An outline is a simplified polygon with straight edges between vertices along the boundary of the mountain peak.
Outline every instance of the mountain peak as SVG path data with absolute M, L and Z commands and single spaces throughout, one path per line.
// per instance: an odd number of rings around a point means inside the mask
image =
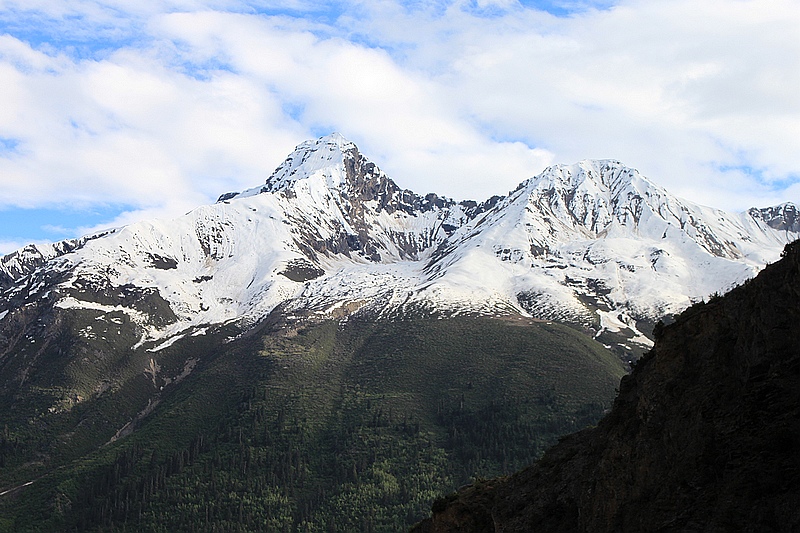
M 345 175 L 345 160 L 350 159 L 358 159 L 359 155 L 358 149 L 354 143 L 348 140 L 337 131 L 328 135 L 305 141 L 296 146 L 294 150 L 274 172 L 269 176 L 264 185 L 249 189 L 239 193 L 228 193 L 221 196 L 217 201 L 223 201 L 238 197 L 245 197 L 252 196 L 266 192 L 275 192 L 290 189 L 299 181 L 316 176 L 324 179 L 325 185 L 330 188 L 338 188 L 343 184 Z
M 564 221 L 598 235 L 607 230 L 614 221 L 633 227 L 637 226 L 645 209 L 655 212 L 661 212 L 661 206 L 678 202 L 662 188 L 651 182 L 637 171 L 615 160 L 605 159 L 601 160 L 584 160 L 571 165 L 558 165 L 547 168 L 539 175 L 529 180 L 527 187 L 530 203 Z
M 615 194 L 631 185 L 639 192 L 656 186 L 635 169 L 627 166 L 619 161 L 610 159 L 586 159 L 573 164 L 561 164 L 549 167 L 533 180 L 537 189 L 552 188 L 590 192 Z
M 184 326 L 238 317 L 256 320 L 275 305 L 317 306 L 346 301 L 385 301 L 390 314 L 398 306 L 462 310 L 513 309 L 547 318 L 560 317 L 603 331 L 623 331 L 617 310 L 631 317 L 653 319 L 678 310 L 689 302 L 742 281 L 779 254 L 778 246 L 797 233 L 782 228 L 783 220 L 789 225 L 797 211 L 784 205 L 778 214 L 760 210 L 756 221 L 680 201 L 616 160 L 585 160 L 575 164 L 551 167 L 504 198 L 495 197 L 481 204 L 403 190 L 341 134 L 334 133 L 299 145 L 260 187 L 220 197 L 231 205 L 203 206 L 168 224 L 158 221 L 137 223 L 86 245 L 66 243 L 57 250 L 29 249 L 0 261 L 0 289 L 28 294 L 31 287 L 52 287 L 56 276 L 109 277 L 91 291 L 134 283 L 149 291 L 156 285 Z M 633 338 L 640 337 L 631 318 Z
M 345 149 L 351 147 L 355 147 L 354 143 L 346 138 L 339 132 L 333 132 L 329 134 L 321 137 L 315 140 L 306 141 L 307 143 L 330 145 L 335 145 L 341 148 Z
M 336 132 L 314 139 L 307 140 L 299 144 L 287 160 L 292 158 L 297 155 L 309 157 L 312 153 L 322 152 L 325 156 L 334 154 L 344 154 L 352 150 L 359 150 L 353 142 L 348 140 L 341 134 L 337 132 Z M 335 158 L 327 157 L 321 157 L 322 161 L 331 160 L 335 160 Z

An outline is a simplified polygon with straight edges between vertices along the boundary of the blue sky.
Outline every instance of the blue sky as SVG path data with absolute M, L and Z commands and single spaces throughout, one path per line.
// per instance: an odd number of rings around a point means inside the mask
M 33 236 L 32 240 L 55 241 L 74 237 L 76 228 L 100 225 L 112 219 L 125 210 L 124 206 L 113 206 L 93 205 L 73 208 L 67 206 L 32 208 L 9 207 L 0 211 L 0 226 L 6 230 L 11 227 L 17 234 Z
M 733 211 L 800 199 L 800 12 L 796 0 L 646 0 L 593 1 L 441 0 L 437 1 L 177 0 L 142 2 L 131 0 L 0 0 L 0 254 L 32 242 L 49 242 L 147 218 L 177 216 L 226 192 L 259 185 L 302 140 L 339 130 L 405 188 L 478 200 L 506 192 L 551 164 L 590 158 L 617 158 L 683 198 Z

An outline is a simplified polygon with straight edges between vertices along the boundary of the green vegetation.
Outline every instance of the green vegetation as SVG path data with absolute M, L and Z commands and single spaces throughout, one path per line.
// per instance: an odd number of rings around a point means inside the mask
M 596 422 L 610 404 L 624 368 L 618 358 L 593 341 L 567 327 L 527 320 L 464 318 L 368 322 L 351 319 L 347 322 L 327 321 L 298 328 L 271 326 L 230 343 L 222 343 L 223 335 L 187 337 L 159 353 L 160 365 L 178 368 L 191 357 L 201 362 L 179 385 L 169 385 L 158 395 L 160 402 L 132 434 L 106 446 L 107 434 L 93 443 L 96 451 L 85 453 L 87 444 L 35 471 L 36 483 L 0 500 L 0 530 L 29 531 L 399 531 L 426 516 L 434 499 L 473 479 L 508 474 L 534 461 L 557 437 Z M 13 435 L 52 437 L 48 417 L 43 418 L 44 427 L 35 431 L 17 422 L 0 442 L 8 467 L 0 467 L 4 483 L 29 480 L 34 452 Z M 132 377 L 129 388 L 82 403 L 69 412 L 99 419 L 117 410 L 129 417 L 131 409 L 112 406 L 123 399 L 143 404 L 138 391 L 154 389 Z

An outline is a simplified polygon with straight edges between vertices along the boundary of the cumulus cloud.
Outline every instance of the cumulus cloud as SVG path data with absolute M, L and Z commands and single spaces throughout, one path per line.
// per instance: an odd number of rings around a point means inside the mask
M 615 3 L 548 2 L 549 11 L 514 0 L 460 0 L 432 3 L 380 0 L 346 2 L 187 0 L 153 3 L 124 0 L 81 0 L 71 3 L 31 0 L 0 2 L 0 97 L 0 207 L 104 202 L 135 206 L 108 224 L 128 222 L 142 216 L 178 214 L 227 192 L 260 184 L 298 142 L 336 130 L 352 140 L 402 186 L 462 198 L 480 199 L 507 191 L 553 162 L 571 163 L 584 158 L 617 158 L 677 193 L 698 202 L 729 209 L 799 200 L 800 161 L 800 44 L 795 36 L 800 17 L 794 1 L 712 0 L 707 2 L 623 0 Z
M 405 56 L 405 62 L 431 70 L 450 95 L 448 99 L 494 134 L 519 139 L 552 152 L 560 163 L 588 157 L 614 157 L 636 167 L 680 193 L 696 195 L 693 199 L 714 204 L 723 189 L 727 208 L 743 208 L 752 201 L 774 199 L 775 191 L 766 184 L 753 181 L 737 195 L 727 187 L 732 174 L 724 168 L 748 166 L 758 169 L 760 176 L 797 177 L 799 128 L 796 91 L 800 84 L 800 46 L 792 28 L 798 27 L 798 12 L 794 3 L 722 2 L 623 2 L 608 10 L 590 10 L 568 18 L 558 18 L 542 12 L 517 9 L 507 16 L 481 20 L 452 6 L 446 15 L 417 23 L 418 13 L 387 17 L 375 16 L 377 34 L 389 33 L 399 49 L 407 29 L 416 43 Z

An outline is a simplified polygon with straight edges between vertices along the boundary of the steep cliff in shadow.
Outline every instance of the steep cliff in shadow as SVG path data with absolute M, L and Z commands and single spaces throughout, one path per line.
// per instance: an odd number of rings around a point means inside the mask
M 657 328 L 657 341 L 653 350 L 638 363 L 632 374 L 623 378 L 612 410 L 596 427 L 565 437 L 538 462 L 512 477 L 477 483 L 435 502 L 433 517 L 415 527 L 418 532 L 482 531 L 575 531 L 598 532 L 633 531 L 800 531 L 800 240 L 787 246 L 781 260 L 767 267 L 759 276 L 720 298 L 690 308 L 672 325 Z

